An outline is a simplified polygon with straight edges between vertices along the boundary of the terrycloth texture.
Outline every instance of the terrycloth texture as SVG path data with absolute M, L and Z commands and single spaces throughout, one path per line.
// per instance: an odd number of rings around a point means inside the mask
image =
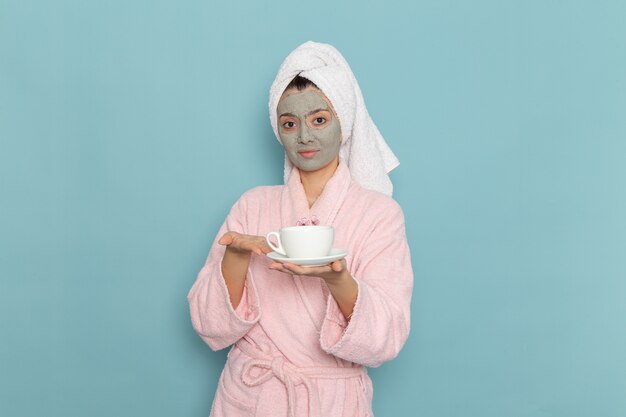
M 329 44 L 308 41 L 299 46 L 289 54 L 283 62 L 270 89 L 269 106 L 270 123 L 279 142 L 281 141 L 278 131 L 276 111 L 280 97 L 291 80 L 298 74 L 314 82 L 332 103 L 340 122 L 343 140 L 340 150 L 340 156 L 347 162 L 353 177 L 363 187 L 381 192 L 391 196 L 393 189 L 388 173 L 399 165 L 399 161 L 389 147 L 368 113 L 359 85 L 349 65 L 339 51 Z M 284 178 L 287 183 L 293 166 L 285 154 L 285 167 Z
M 218 386 L 211 413 L 212 417 L 251 416 L 285 417 L 290 416 L 371 416 L 372 384 L 364 366 L 375 367 L 397 356 L 408 337 L 410 326 L 410 304 L 413 282 L 413 275 L 402 210 L 393 199 L 381 193 L 365 189 L 353 180 L 345 163 L 341 163 L 313 206 L 309 208 L 298 170 L 294 168 L 286 185 L 257 187 L 246 192 L 234 205 L 218 233 L 205 263 L 187 296 L 194 329 L 214 351 L 233 345 Z M 227 231 L 261 236 L 284 227 L 296 225 L 303 218 L 309 219 L 316 215 L 321 223 L 335 226 L 335 247 L 348 249 L 347 266 L 358 285 L 358 296 L 351 320 L 347 322 L 323 280 L 317 277 L 291 276 L 268 268 L 272 261 L 265 256 L 252 255 L 242 300 L 235 310 L 231 305 L 220 265 L 226 248 L 216 242 Z

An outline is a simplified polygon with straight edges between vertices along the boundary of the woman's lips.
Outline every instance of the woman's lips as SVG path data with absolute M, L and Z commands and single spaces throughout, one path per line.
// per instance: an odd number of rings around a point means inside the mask
M 310 159 L 314 157 L 318 151 L 319 150 L 302 150 L 304 151 L 299 151 L 298 154 L 307 159 Z

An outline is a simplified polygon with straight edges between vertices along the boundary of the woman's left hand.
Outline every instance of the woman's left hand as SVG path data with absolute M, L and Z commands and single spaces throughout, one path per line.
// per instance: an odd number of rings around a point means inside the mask
M 358 295 L 358 287 L 356 282 L 349 273 L 345 259 L 341 259 L 324 266 L 316 267 L 305 267 L 289 263 L 272 262 L 270 268 L 287 274 L 307 276 L 314 276 L 322 278 L 325 282 L 346 320 L 350 320 L 355 306 Z
M 328 283 L 333 283 L 349 277 L 346 263 L 345 259 L 338 260 L 324 266 L 312 267 L 305 267 L 290 263 L 273 262 L 270 266 L 270 268 L 287 274 L 307 276 L 314 276 L 322 278 Z

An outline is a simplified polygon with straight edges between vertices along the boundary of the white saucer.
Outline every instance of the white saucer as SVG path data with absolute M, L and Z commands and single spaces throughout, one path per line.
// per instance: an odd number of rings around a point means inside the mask
M 338 248 L 333 248 L 328 256 L 313 258 L 290 258 L 285 256 L 274 251 L 267 254 L 267 256 L 271 259 L 279 262 L 290 263 L 307 267 L 322 266 L 327 265 L 332 262 L 341 259 L 345 257 L 348 253 L 346 249 Z

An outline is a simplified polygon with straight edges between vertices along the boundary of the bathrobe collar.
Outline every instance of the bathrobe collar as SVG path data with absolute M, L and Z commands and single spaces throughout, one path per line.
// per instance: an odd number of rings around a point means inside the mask
M 348 165 L 340 158 L 338 166 L 332 177 L 327 182 L 321 194 L 310 209 L 300 177 L 299 169 L 294 167 L 291 172 L 288 181 L 283 190 L 281 201 L 282 215 L 281 217 L 282 223 L 281 227 L 296 226 L 298 221 L 305 222 L 317 218 L 320 225 L 332 225 L 337 214 L 344 201 L 352 180 Z

